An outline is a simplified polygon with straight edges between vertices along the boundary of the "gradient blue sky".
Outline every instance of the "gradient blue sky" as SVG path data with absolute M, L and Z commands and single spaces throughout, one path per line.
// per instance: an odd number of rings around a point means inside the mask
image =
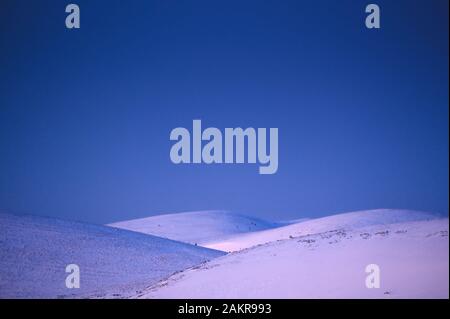
M 320 216 L 337 212 L 376 208 L 403 208 L 448 213 L 449 192 L 448 0 L 373 1 L 381 6 L 382 30 L 367 30 L 364 25 L 366 1 L 233 1 L 73 1 L 81 7 L 81 30 L 67 30 L 64 26 L 66 1 L 32 1 L 2 0 L 0 9 L 0 210 L 101 223 L 171 212 L 208 209 L 227 209 L 240 211 L 264 218 L 277 219 Z M 227 127 L 279 127 L 279 171 L 274 175 L 259 175 L 256 165 L 173 165 L 169 157 L 171 129 L 179 126 L 190 127 L 193 119 L 201 119 L 204 126 Z

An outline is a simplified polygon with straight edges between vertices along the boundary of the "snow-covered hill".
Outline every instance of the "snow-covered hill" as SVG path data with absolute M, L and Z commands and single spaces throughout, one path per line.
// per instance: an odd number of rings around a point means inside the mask
M 379 210 L 359 211 L 328 216 L 322 218 L 301 220 L 290 225 L 244 234 L 239 234 L 215 241 L 211 241 L 202 246 L 225 251 L 235 251 L 266 243 L 298 236 L 318 233 L 335 230 L 347 230 L 356 229 L 367 226 L 382 225 L 411 221 L 430 220 L 440 217 L 431 213 L 415 211 L 387 209 L 377 209 Z
M 86 224 L 39 217 L 0 214 L 0 298 L 11 297 L 27 298 L 32 297 L 153 298 L 402 298 L 449 298 L 449 260 L 448 219 L 427 213 L 401 210 L 374 210 L 341 214 L 314 219 L 272 223 L 237 214 L 213 211 L 164 215 L 112 224 L 114 227 Z M 67 264 L 77 264 L 80 268 L 81 289 L 67 289 L 65 285 Z M 381 289 L 366 289 L 366 267 L 370 264 L 377 264 L 380 268 Z M 115 228 L 120 227 L 200 244 L 199 246 L 123 229 Z M 223 252 L 202 247 L 201 245 L 234 252 L 227 255 Z
M 190 212 L 160 215 L 144 218 L 113 223 L 108 225 L 114 227 L 125 229 L 180 241 L 205 246 L 210 242 L 225 238 L 232 235 L 268 229 L 279 226 L 280 224 L 270 222 L 240 214 L 224 211 L 199 211 L 197 212 Z
M 358 214 L 348 215 L 339 215 L 319 220 L 300 231 L 290 233 L 298 237 L 272 242 L 223 256 L 175 275 L 134 296 L 137 298 L 449 298 L 449 255 L 448 218 L 405 222 L 389 224 L 404 218 L 404 215 L 380 214 L 376 216 L 367 216 Z M 366 288 L 366 267 L 371 264 L 379 265 L 380 272 L 380 288 Z
M 104 226 L 86 224 L 32 216 L 18 216 L 7 214 L 0 214 L 0 298 L 48 298 L 78 296 L 96 292 L 97 297 L 109 293 L 110 298 L 124 291 L 133 292 L 157 282 L 173 273 L 224 254 L 221 252 L 157 237 Z M 68 289 L 65 285 L 66 274 L 65 269 L 68 264 L 77 264 L 80 269 L 80 289 Z

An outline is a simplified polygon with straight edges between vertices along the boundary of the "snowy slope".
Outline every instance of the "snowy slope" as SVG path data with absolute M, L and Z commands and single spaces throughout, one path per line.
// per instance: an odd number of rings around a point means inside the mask
M 34 297 L 67 297 L 72 294 L 81 295 L 96 292 L 100 296 L 104 293 L 126 291 L 132 290 L 135 294 L 140 288 L 150 285 L 175 272 L 224 254 L 221 252 L 147 235 L 114 228 L 31 216 L 18 216 L 0 213 L 0 298 L 13 297 L 23 298 Z M 74 263 L 80 267 L 81 288 L 77 289 L 66 289 L 65 284 L 66 275 L 65 266 Z
M 204 246 L 208 243 L 231 235 L 268 229 L 279 226 L 278 224 L 239 214 L 225 211 L 200 211 L 196 212 L 190 212 L 161 215 L 113 223 L 108 225 L 114 227 L 125 229 L 180 241 Z
M 318 233 L 270 243 L 229 254 L 175 275 L 134 296 L 138 298 L 449 298 L 449 254 L 448 219 L 440 219 L 404 222 L 389 225 L 387 221 L 370 226 L 363 226 L 369 222 L 362 220 L 349 221 L 348 216 L 336 216 L 337 219 L 359 227 L 352 230 L 333 230 L 329 228 L 342 228 L 328 220 L 324 219 L 322 225 L 310 225 L 309 229 L 316 228 Z M 380 268 L 380 288 L 367 289 L 365 282 L 367 274 L 365 271 L 368 264 L 377 264 Z M 397 219 L 392 216 L 382 215 L 392 221 Z
M 340 214 L 314 219 L 300 220 L 299 222 L 285 226 L 251 233 L 235 235 L 216 241 L 211 241 L 202 246 L 225 251 L 235 251 L 266 243 L 278 240 L 286 239 L 293 237 L 340 229 L 345 230 L 357 229 L 365 226 L 389 224 L 410 221 L 429 220 L 439 217 L 431 213 L 405 210 L 381 209 L 376 210 L 360 211 Z

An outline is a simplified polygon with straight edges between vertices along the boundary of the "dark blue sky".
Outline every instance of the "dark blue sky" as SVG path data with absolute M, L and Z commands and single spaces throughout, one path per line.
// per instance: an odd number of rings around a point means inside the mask
M 97 1 L 73 1 L 81 7 L 81 30 L 65 29 L 65 7 L 70 1 L 32 1 L 2 0 L 0 9 L 0 210 L 103 223 L 167 212 L 207 209 L 228 209 L 246 212 L 263 218 L 282 219 L 325 215 L 336 212 L 376 208 L 404 208 L 448 213 L 449 192 L 448 0 L 373 1 L 381 6 L 381 30 L 367 30 L 364 25 L 366 1 Z M 193 119 L 201 119 L 204 126 L 225 127 L 279 127 L 279 169 L 275 175 L 259 175 L 257 165 L 173 165 L 169 159 L 169 131 L 178 126 L 191 127 Z

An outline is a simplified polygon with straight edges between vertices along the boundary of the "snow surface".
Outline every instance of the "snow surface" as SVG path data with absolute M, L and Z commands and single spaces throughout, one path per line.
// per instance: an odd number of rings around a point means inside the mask
M 0 298 L 42 298 L 73 297 L 96 293 L 96 297 L 107 293 L 111 297 L 117 297 L 120 292 L 126 291 L 136 293 L 141 288 L 146 287 L 176 272 L 224 254 L 221 252 L 157 237 L 104 226 L 86 224 L 32 216 L 18 216 L 7 214 L 0 214 Z M 66 276 L 65 267 L 73 262 L 80 267 L 80 289 L 68 289 L 65 285 Z
M 429 220 L 437 218 L 440 216 L 431 213 L 415 211 L 388 209 L 380 209 L 376 210 L 359 211 L 328 216 L 323 218 L 299 220 L 297 223 L 281 227 L 245 234 L 241 234 L 216 241 L 211 241 L 203 245 L 206 247 L 229 252 L 236 251 L 258 245 L 278 240 L 286 239 L 293 237 L 335 230 L 349 230 L 374 225 L 384 225 L 410 221 Z
M 260 219 L 226 211 L 198 211 L 194 212 L 190 212 L 171 214 L 167 214 L 113 223 L 108 225 L 114 227 L 125 229 L 180 241 L 205 246 L 210 242 L 226 238 L 233 235 L 273 228 L 282 224 L 270 222 Z
M 449 298 L 449 256 L 448 219 L 428 213 L 402 210 L 371 210 L 334 215 L 322 218 L 272 223 L 234 213 L 214 211 L 165 215 L 111 224 L 115 227 L 86 224 L 39 217 L 0 214 L 0 298 L 72 298 L 86 297 L 91 298 Z M 67 289 L 65 285 L 65 266 L 72 263 L 79 264 L 81 273 L 81 289 Z M 369 264 L 378 264 L 381 270 L 381 289 L 368 289 L 365 285 L 366 274 L 365 267 Z M 121 227 L 167 237 L 163 238 L 117 228 Z M 200 247 L 201 245 L 234 252 L 226 254 L 221 251 Z M 200 244 L 196 246 L 165 238 L 172 238 Z
M 136 298 L 449 298 L 449 256 L 448 219 L 428 219 L 390 224 L 389 223 L 415 216 L 421 219 L 420 214 L 405 215 L 409 212 L 394 214 L 383 213 L 373 216 L 369 213 L 366 219 L 358 214 L 338 215 L 319 220 L 298 232 L 298 237 L 277 241 L 232 253 L 176 274 L 134 296 Z M 368 264 L 377 264 L 380 268 L 380 288 L 367 289 L 365 282 L 367 274 L 365 271 Z M 341 227 L 340 222 L 352 227 Z M 341 230 L 347 228 L 353 230 Z

